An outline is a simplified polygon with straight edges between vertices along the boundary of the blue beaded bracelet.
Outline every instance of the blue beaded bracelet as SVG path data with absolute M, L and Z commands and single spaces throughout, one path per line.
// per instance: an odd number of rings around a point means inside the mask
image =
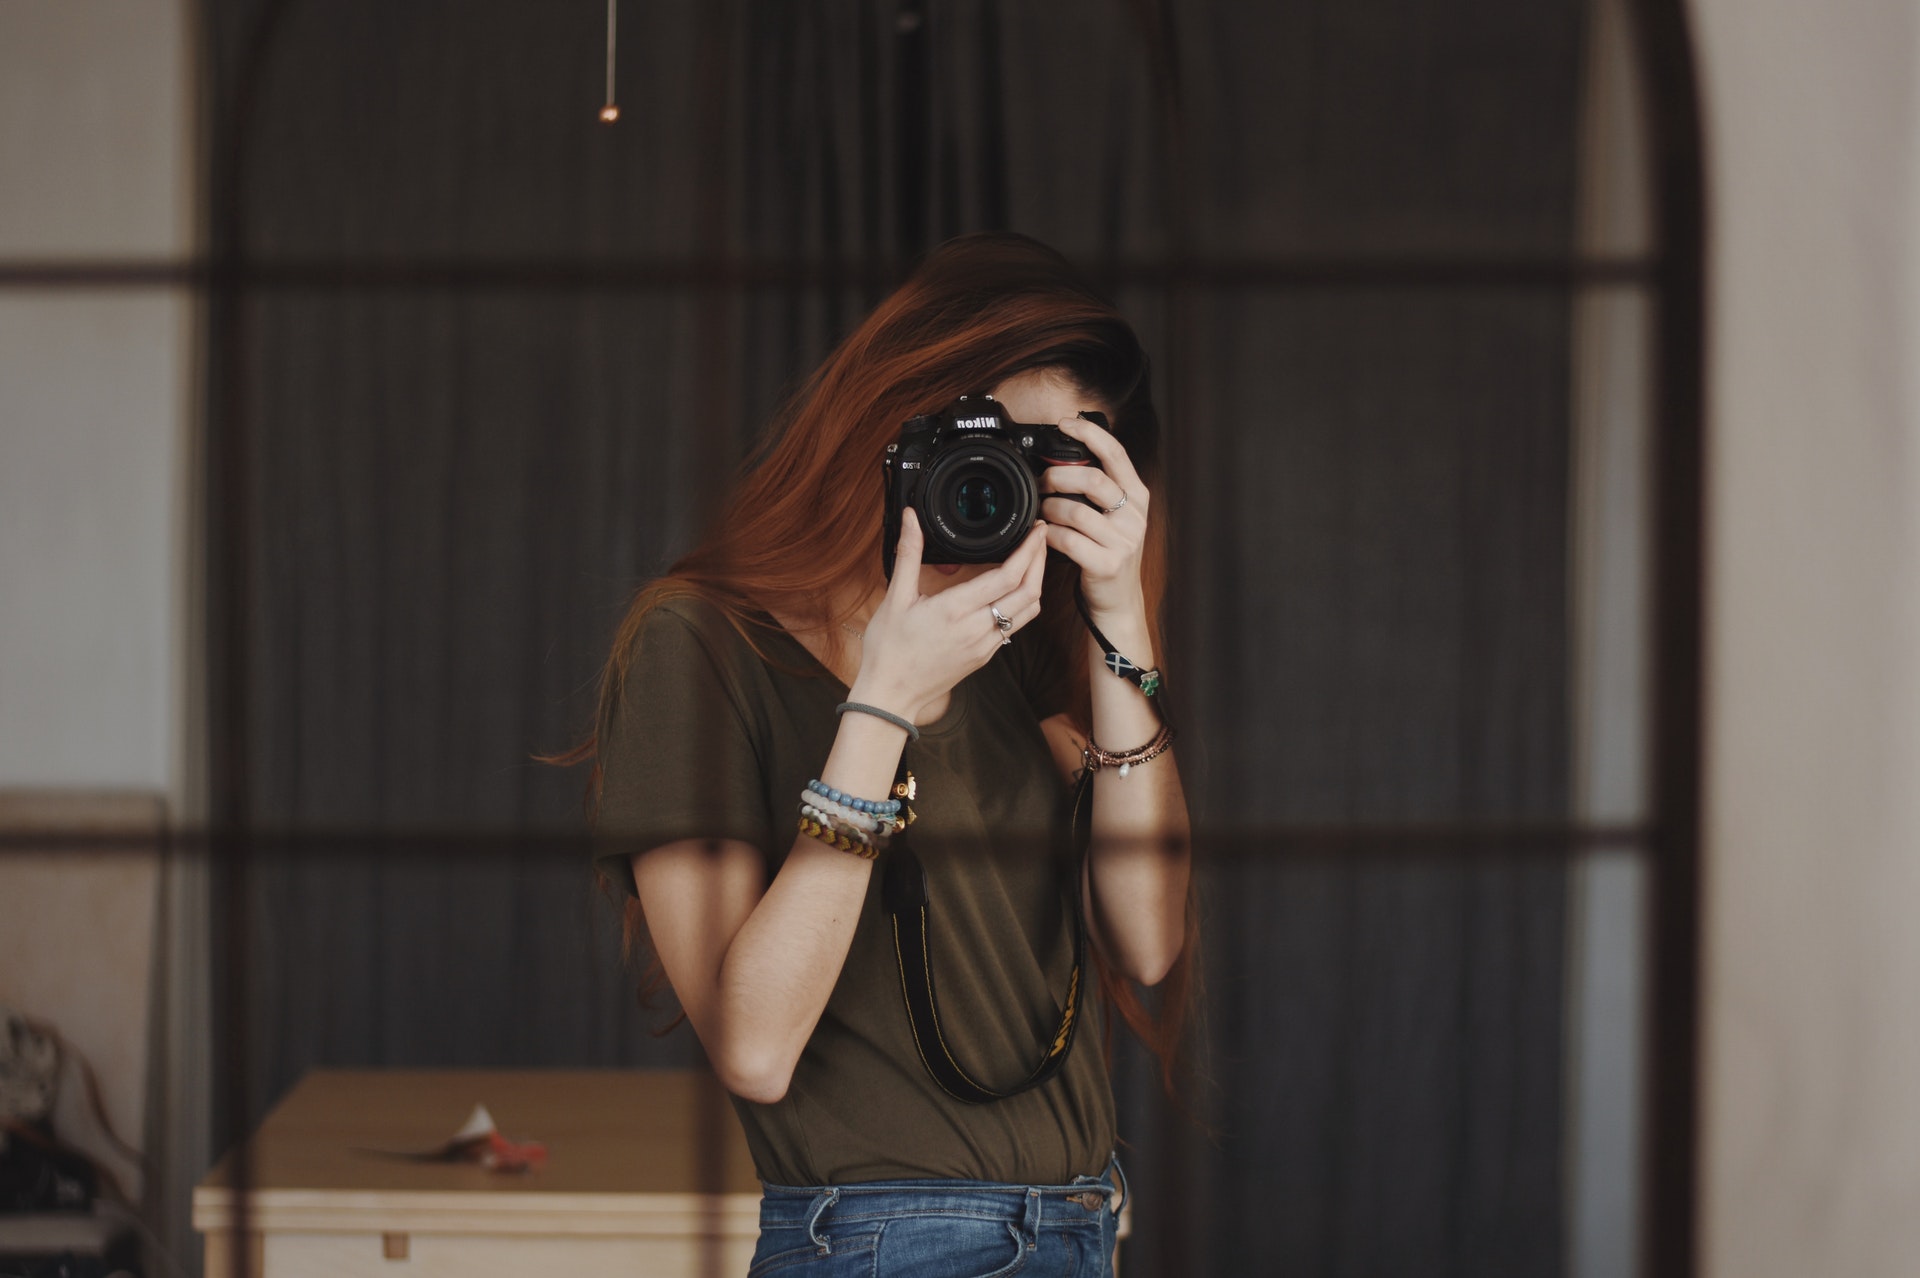
M 817 779 L 808 781 L 808 789 L 837 803 L 841 803 L 858 811 L 878 816 L 891 816 L 897 814 L 901 805 L 897 798 L 877 801 L 859 798 L 827 786 Z

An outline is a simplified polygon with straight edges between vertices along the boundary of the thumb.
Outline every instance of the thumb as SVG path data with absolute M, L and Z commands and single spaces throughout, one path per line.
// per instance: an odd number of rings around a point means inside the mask
M 923 544 L 923 537 L 916 510 L 907 506 L 902 512 L 900 537 L 897 545 L 892 579 L 889 585 L 889 594 L 899 597 L 903 602 L 910 601 L 917 596 Z

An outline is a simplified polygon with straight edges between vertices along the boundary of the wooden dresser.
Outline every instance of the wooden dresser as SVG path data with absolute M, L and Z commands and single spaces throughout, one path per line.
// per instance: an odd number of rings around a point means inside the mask
M 496 1275 L 564 1274 L 572 1278 L 743 1274 L 757 1237 L 759 1188 L 743 1138 L 725 1095 L 708 1074 L 691 1071 L 320 1071 L 311 1072 L 273 1109 L 249 1143 L 251 1192 L 244 1234 L 235 1221 L 234 1151 L 222 1159 L 194 1190 L 193 1224 L 206 1235 L 206 1278 L 223 1278 L 241 1271 L 272 1278 L 484 1278 Z M 525 1174 L 488 1172 L 476 1166 L 411 1163 L 355 1151 L 424 1149 L 438 1145 L 462 1125 L 476 1103 L 486 1105 L 505 1138 L 542 1142 L 549 1153 L 545 1166 Z

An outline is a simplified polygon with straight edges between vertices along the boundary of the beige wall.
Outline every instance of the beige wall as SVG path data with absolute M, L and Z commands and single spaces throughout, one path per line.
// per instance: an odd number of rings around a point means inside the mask
M 67 1060 L 51 1118 L 59 1139 L 93 1154 L 135 1204 L 147 1187 L 139 1162 L 126 1156 L 126 1145 L 143 1148 L 151 999 L 164 807 L 159 795 L 116 792 L 0 790 L 0 829 L 14 835 L 42 831 L 58 841 L 56 850 L 35 851 L 29 843 L 0 855 L 0 1004 L 51 1023 L 94 1071 L 100 1085 L 100 1110 L 91 1105 L 81 1061 Z M 91 847 L 73 840 L 98 835 L 101 842 Z
M 0 290 L 0 823 L 69 834 L 76 828 L 152 831 L 163 808 L 181 812 L 193 775 L 186 693 L 188 465 L 194 301 L 184 289 Z M 194 177 L 189 0 L 0 0 L 0 260 L 173 260 L 192 251 Z M 154 1143 L 146 1092 L 153 1079 L 150 1012 L 162 877 L 151 843 L 146 851 L 0 850 L 0 1002 L 53 1022 L 98 1069 L 108 1121 L 134 1144 Z M 60 1135 L 98 1153 L 137 1191 L 136 1179 L 92 1126 L 77 1078 L 69 1074 L 56 1120 Z
M 1892 1278 L 1920 1273 L 1920 428 L 1920 11 L 1908 0 L 1700 0 L 1694 6 L 1707 102 L 1712 202 L 1707 934 L 1704 1272 L 1716 1278 Z

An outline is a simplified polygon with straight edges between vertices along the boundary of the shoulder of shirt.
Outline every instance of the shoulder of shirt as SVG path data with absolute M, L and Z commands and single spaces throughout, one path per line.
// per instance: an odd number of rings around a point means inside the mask
M 641 642 L 643 646 L 649 636 L 677 632 L 691 636 L 707 653 L 718 667 L 736 669 L 745 664 L 759 661 L 752 646 L 717 605 L 699 596 L 676 596 L 654 605 L 642 629 Z
M 723 632 L 732 632 L 732 626 L 721 609 L 707 599 L 692 595 L 674 595 L 653 605 L 648 618 L 649 626 L 659 619 L 670 618 L 703 637 L 717 638 Z

